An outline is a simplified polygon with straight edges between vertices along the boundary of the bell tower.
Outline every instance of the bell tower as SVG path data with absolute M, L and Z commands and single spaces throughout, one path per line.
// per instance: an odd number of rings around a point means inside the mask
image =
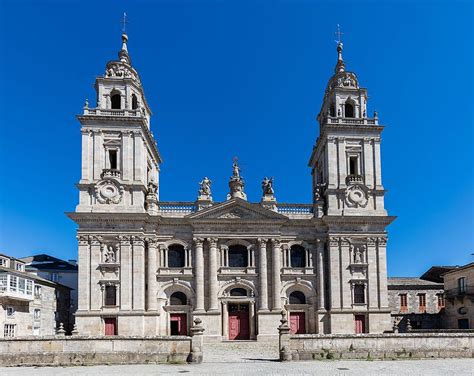
M 342 54 L 343 44 L 339 42 L 337 48 L 338 57 L 334 72 L 327 85 L 320 112 L 317 118 L 320 126 L 320 134 L 311 156 L 309 164 L 312 170 L 312 182 L 315 202 L 320 201 L 325 201 L 324 213 L 328 215 L 364 215 L 383 216 L 387 215 L 384 205 L 384 191 L 381 176 L 380 136 L 383 130 L 383 126 L 379 124 L 377 112 L 372 117 L 368 117 L 367 102 L 367 89 L 360 87 L 356 74 L 346 70 Z
M 133 68 L 127 45 L 128 37 L 125 31 L 122 35 L 122 45 L 117 59 L 107 63 L 104 75 L 96 78 L 95 87 L 97 97 L 95 108 L 91 108 L 86 100 L 83 113 L 77 117 L 81 124 L 82 142 L 82 171 L 81 180 L 77 185 L 80 192 L 79 202 L 75 212 L 129 212 L 138 213 L 145 212 L 154 213 L 159 190 L 159 167 L 161 159 L 156 142 L 150 129 L 151 111 L 146 100 L 142 84 L 137 71 Z

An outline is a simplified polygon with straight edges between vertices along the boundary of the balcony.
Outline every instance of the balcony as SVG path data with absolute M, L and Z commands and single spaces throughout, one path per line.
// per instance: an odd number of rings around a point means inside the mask
M 125 117 L 142 117 L 142 112 L 138 109 L 134 110 L 130 109 L 106 109 L 96 108 L 92 109 L 87 107 L 85 108 L 84 109 L 84 115 L 99 116 Z
M 364 177 L 361 175 L 357 175 L 353 174 L 355 175 L 348 175 L 346 178 L 346 185 L 363 184 L 364 184 Z
M 102 179 L 107 178 L 114 178 L 119 179 L 121 178 L 121 174 L 120 170 L 116 169 L 103 169 L 101 176 Z
M 328 116 L 324 118 L 326 120 L 328 124 L 339 124 L 358 125 L 378 125 L 378 118 L 354 118 L 332 117 Z
M 474 295 L 474 286 L 467 286 L 463 288 L 457 288 L 449 289 L 445 291 L 445 297 L 448 299 L 467 297 L 473 297 Z
M 24 301 L 33 301 L 34 299 L 33 291 L 34 287 L 34 281 L 29 279 L 22 278 L 12 274 L 5 274 L 1 273 L 0 276 L 0 297 Z

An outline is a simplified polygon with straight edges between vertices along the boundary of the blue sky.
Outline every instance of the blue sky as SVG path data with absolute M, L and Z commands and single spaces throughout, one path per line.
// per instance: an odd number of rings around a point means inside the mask
M 388 267 L 391 276 L 418 276 L 432 265 L 464 264 L 473 260 L 474 245 L 473 90 L 473 4 L 467 1 L 333 1 L 10 1 L 0 0 L 0 68 L 2 73 L 0 96 L 0 252 L 20 257 L 43 251 L 62 258 L 77 258 L 75 226 L 63 213 L 74 210 L 78 197 L 75 185 L 80 176 L 80 127 L 75 115 L 80 113 L 86 97 L 94 104 L 94 78 L 103 73 L 107 61 L 116 58 L 120 45 L 121 12 L 129 13 L 129 49 L 134 67 L 139 71 L 154 115 L 151 125 L 163 157 L 160 192 L 162 200 L 195 200 L 200 179 L 206 175 L 212 179 L 214 200 L 225 200 L 233 155 L 239 156 L 249 201 L 259 201 L 262 176 L 274 176 L 278 202 L 311 202 L 311 181 L 308 160 L 319 130 L 315 118 L 320 108 L 323 93 L 336 61 L 334 29 L 338 23 L 342 25 L 346 68 L 357 73 L 362 86 L 369 88 L 369 113 L 376 109 L 385 128 L 382 145 L 383 183 L 387 191 L 386 208 L 398 218 L 389 228 Z

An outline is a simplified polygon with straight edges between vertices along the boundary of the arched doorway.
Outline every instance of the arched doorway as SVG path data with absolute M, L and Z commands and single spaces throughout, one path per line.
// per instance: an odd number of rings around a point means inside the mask
M 255 339 L 256 335 L 255 330 L 256 327 L 255 322 L 255 298 L 252 289 L 244 285 L 234 286 L 228 288 L 221 299 L 223 312 L 222 319 L 223 338 L 229 340 L 248 340 Z
M 169 315 L 170 319 L 169 326 L 169 335 L 188 335 L 188 323 L 187 316 L 188 300 L 187 295 L 180 291 L 175 291 L 170 297 L 169 301 L 170 307 L 170 311 Z

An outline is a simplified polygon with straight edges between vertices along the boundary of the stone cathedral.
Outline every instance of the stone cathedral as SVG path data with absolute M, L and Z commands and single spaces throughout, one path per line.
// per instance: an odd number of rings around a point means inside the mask
M 279 203 L 275 197 L 272 179 L 263 179 L 261 202 L 247 202 L 244 180 L 236 160 L 232 167 L 227 199 L 221 202 L 213 201 L 210 178 L 203 177 L 194 202 L 166 202 L 159 199 L 161 155 L 151 129 L 151 113 L 138 72 L 134 69 L 127 45 L 128 37 L 124 33 L 118 59 L 107 63 L 105 73 L 94 81 L 97 98 L 95 109 L 86 102 L 82 114 L 78 116 L 82 137 L 82 165 L 77 210 L 67 215 L 78 224 L 79 293 L 76 320 L 79 333 L 83 335 L 187 335 L 194 318 L 201 318 L 206 341 L 237 340 L 272 340 L 276 338 L 282 309 L 287 310 L 292 333 L 380 333 L 391 329 L 387 292 L 386 248 L 387 240 L 386 228 L 394 219 L 385 211 L 381 169 L 381 131 L 377 113 L 368 117 L 367 89 L 360 87 L 356 74 L 346 70 L 342 54 L 342 42 L 337 45 L 338 57 L 334 72 L 327 85 L 318 117 L 320 134 L 308 160 L 312 178 L 313 198 L 309 204 Z

